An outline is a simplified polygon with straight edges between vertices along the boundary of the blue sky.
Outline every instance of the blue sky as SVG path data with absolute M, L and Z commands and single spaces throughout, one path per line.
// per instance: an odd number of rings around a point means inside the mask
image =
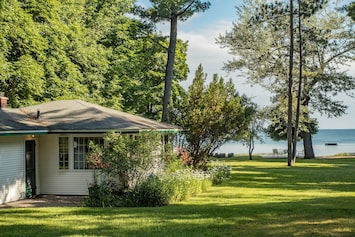
M 238 72 L 229 74 L 222 70 L 223 63 L 231 58 L 226 49 L 221 49 L 215 42 L 218 35 L 230 30 L 232 26 L 232 22 L 236 20 L 235 7 L 241 4 L 243 0 L 210 0 L 211 6 L 209 10 L 203 13 L 196 14 L 185 22 L 179 22 L 178 27 L 178 37 L 189 42 L 187 62 L 190 69 L 189 79 L 181 84 L 186 90 L 191 83 L 195 71 L 198 65 L 202 64 L 210 80 L 215 72 L 226 79 L 231 78 L 235 84 L 237 89 L 241 94 L 245 94 L 253 98 L 254 102 L 261 105 L 266 105 L 270 103 L 270 94 L 263 89 L 257 86 L 251 86 L 246 83 L 242 76 Z M 351 128 L 355 128 L 355 99 L 345 96 L 340 96 L 336 99 L 342 100 L 349 108 L 346 115 L 335 119 L 330 119 L 323 117 L 319 114 L 315 114 L 318 120 L 321 129 L 335 128 L 340 129 Z M 158 29 L 164 34 L 167 35 L 169 31 L 169 23 L 159 25 Z M 355 62 L 347 68 L 350 75 L 355 76 Z M 145 5 L 149 4 L 149 0 L 137 0 L 140 4 Z M 351 0 L 341 0 L 341 4 L 351 2 Z

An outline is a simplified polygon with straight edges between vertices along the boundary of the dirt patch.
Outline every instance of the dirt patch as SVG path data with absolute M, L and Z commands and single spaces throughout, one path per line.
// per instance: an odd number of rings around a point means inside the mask
M 36 197 L 17 201 L 3 204 L 0 205 L 0 208 L 18 208 L 39 207 L 79 207 L 83 206 L 83 202 L 86 197 L 87 196 L 73 196 L 53 195 L 38 195 Z

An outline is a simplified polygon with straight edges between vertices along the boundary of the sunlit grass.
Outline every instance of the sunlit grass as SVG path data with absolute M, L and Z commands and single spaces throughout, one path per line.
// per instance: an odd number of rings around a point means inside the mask
M 258 159 L 250 161 L 241 157 L 225 161 L 232 166 L 232 179 L 223 185 L 213 187 L 201 194 L 184 202 L 164 207 L 150 208 L 116 208 L 110 209 L 88 208 L 37 208 L 15 209 L 0 209 L 0 236 L 155 236 L 294 236 L 355 236 L 355 159 L 336 159 L 298 160 L 295 167 L 288 167 L 285 159 Z

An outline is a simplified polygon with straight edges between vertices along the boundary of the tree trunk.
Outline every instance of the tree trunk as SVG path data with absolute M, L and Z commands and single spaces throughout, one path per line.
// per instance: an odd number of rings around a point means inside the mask
M 172 84 L 174 65 L 176 51 L 177 35 L 177 27 L 178 19 L 177 15 L 171 17 L 170 28 L 170 40 L 168 50 L 168 58 L 166 66 L 165 77 L 164 96 L 163 101 L 163 105 L 162 122 L 169 122 L 169 105 L 171 94 L 172 88 Z
M 312 140 L 312 135 L 308 132 L 304 132 L 303 134 L 303 138 L 304 154 L 304 158 L 307 159 L 311 159 L 315 158 L 313 147 Z
M 251 135 L 249 142 L 248 150 L 249 156 L 249 160 L 252 160 L 252 154 L 254 150 L 255 144 L 254 139 Z
M 310 132 L 302 132 L 303 143 L 304 147 L 304 158 L 306 159 L 310 159 L 315 158 L 312 142 L 312 136 Z M 310 98 L 311 97 L 307 96 L 304 95 L 309 93 L 307 92 L 306 91 L 303 95 L 302 102 L 303 100 L 302 105 L 308 108 L 309 104 Z M 311 131 L 310 124 L 306 124 L 307 128 L 308 126 L 308 131 Z M 305 114 L 305 118 L 308 119 L 309 119 L 309 114 Z M 305 80 L 307 80 L 307 77 L 305 77 Z
M 293 155 L 293 147 L 292 122 L 293 111 L 292 108 L 292 104 L 293 97 L 292 99 L 293 78 L 293 60 L 294 44 L 293 23 L 293 0 L 290 0 L 290 47 L 289 51 L 290 55 L 289 60 L 289 68 L 288 89 L 288 107 L 287 114 L 288 118 L 287 127 L 287 133 L 288 155 L 288 166 L 292 166 L 294 162 L 292 155 Z
M 302 92 L 302 75 L 303 65 L 302 44 L 302 36 L 301 7 L 301 0 L 298 0 L 298 19 L 299 39 L 299 79 L 298 83 L 297 100 L 296 110 L 295 127 L 293 145 L 293 153 L 292 155 L 293 163 L 295 163 L 296 159 L 297 144 L 299 131 L 300 109 Z

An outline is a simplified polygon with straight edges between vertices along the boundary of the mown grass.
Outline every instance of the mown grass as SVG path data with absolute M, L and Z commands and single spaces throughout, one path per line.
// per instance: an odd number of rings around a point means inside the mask
M 185 202 L 163 207 L 149 208 L 114 208 L 110 209 L 90 208 L 50 208 L 0 209 L 0 236 L 155 236 L 179 236 L 183 237 L 204 236 L 310 236 L 355 236 L 355 159 L 327 159 L 307 160 L 299 159 L 295 167 L 288 167 L 285 159 L 258 159 L 251 161 L 240 157 L 225 161 L 233 167 L 231 181 L 220 186 L 213 187 L 206 192 Z

